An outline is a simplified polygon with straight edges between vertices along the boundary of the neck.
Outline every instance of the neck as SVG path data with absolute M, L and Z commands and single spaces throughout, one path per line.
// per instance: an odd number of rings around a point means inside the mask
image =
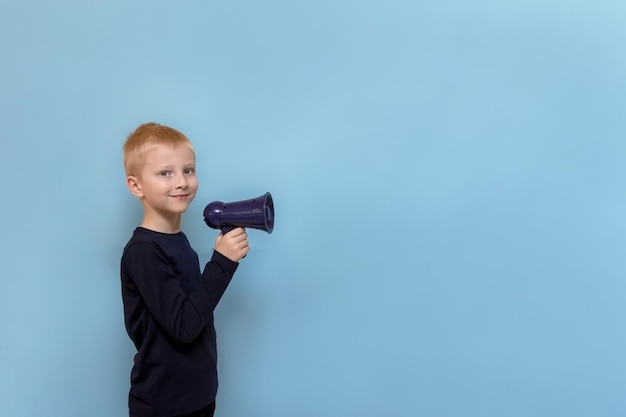
M 182 214 L 170 214 L 166 216 L 161 214 L 153 213 L 145 213 L 144 218 L 141 224 L 141 227 L 158 232 L 171 234 L 181 232 Z

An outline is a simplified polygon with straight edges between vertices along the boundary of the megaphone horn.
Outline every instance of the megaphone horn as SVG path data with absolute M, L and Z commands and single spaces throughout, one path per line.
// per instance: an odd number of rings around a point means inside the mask
M 216 229 L 221 229 L 224 234 L 237 227 L 252 228 L 266 231 L 271 234 L 274 226 L 274 207 L 272 195 L 268 192 L 263 195 L 252 199 L 227 203 L 216 201 L 209 203 L 204 210 L 204 220 L 209 227 Z

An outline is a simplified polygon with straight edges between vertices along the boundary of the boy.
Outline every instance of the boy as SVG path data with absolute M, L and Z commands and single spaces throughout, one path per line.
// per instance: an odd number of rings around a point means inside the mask
M 143 205 L 144 217 L 124 249 L 121 261 L 122 295 L 126 329 L 137 350 L 131 374 L 131 386 L 129 396 L 129 417 L 213 417 L 217 390 L 216 338 L 213 320 L 213 312 L 230 281 L 240 261 L 249 251 L 246 230 L 239 228 L 217 236 L 212 257 L 201 273 L 198 257 L 181 230 L 181 218 L 195 196 L 198 186 L 195 168 L 195 155 L 191 142 L 181 132 L 152 122 L 140 126 L 130 134 L 124 145 L 124 165 L 127 177 L 126 184 L 131 193 L 137 197 Z

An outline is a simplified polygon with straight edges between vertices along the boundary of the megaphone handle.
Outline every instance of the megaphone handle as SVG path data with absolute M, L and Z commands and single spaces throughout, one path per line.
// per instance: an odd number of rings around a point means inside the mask
M 231 231 L 235 229 L 237 227 L 233 226 L 226 225 L 221 227 L 221 230 L 223 234 L 226 234 Z

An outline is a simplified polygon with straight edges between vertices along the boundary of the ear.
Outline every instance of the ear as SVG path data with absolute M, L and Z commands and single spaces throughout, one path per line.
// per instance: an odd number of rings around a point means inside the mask
M 141 199 L 144 195 L 142 191 L 141 186 L 136 176 L 128 176 L 126 180 L 126 183 L 127 187 L 132 194 Z

